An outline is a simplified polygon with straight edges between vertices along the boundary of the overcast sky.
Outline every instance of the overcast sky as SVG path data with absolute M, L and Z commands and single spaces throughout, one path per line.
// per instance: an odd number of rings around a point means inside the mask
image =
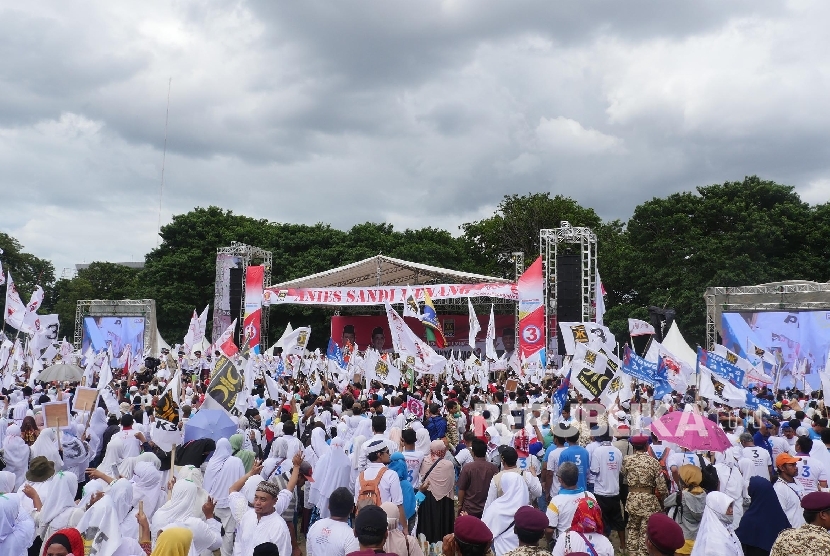
M 0 0 L 0 229 L 19 239 L 29 252 L 54 261 L 57 274 L 77 262 L 139 260 L 156 245 L 168 80 L 172 78 L 161 223 L 196 206 L 218 205 L 252 217 L 311 224 L 321 221 L 345 229 L 361 221 L 391 221 L 397 228 L 435 226 L 456 232 L 459 224 L 489 216 L 504 194 L 544 191 L 571 196 L 606 219 L 628 218 L 636 205 L 653 197 L 755 174 L 797 187 L 803 199 L 815 204 L 830 199 L 830 2 L 769 0 L 607 1 L 554 2 L 550 0 L 363 0 L 114 2 L 110 0 L 17 2 Z

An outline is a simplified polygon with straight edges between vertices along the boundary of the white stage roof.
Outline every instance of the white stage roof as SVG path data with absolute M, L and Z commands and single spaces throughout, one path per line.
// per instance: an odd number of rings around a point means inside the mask
M 345 286 L 366 287 L 407 284 L 412 285 L 422 285 L 440 283 L 511 283 L 512 280 L 446 269 L 402 260 L 382 255 L 373 257 L 323 272 L 281 283 L 269 285 L 270 289 L 281 288 L 340 287 Z

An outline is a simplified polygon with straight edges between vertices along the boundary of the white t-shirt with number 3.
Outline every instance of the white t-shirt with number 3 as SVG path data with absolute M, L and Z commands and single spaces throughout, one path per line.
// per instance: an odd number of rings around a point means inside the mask
M 743 448 L 743 457 L 751 461 L 753 465 L 752 468 L 752 476 L 758 476 L 771 480 L 769 468 L 772 464 L 771 458 L 769 452 L 763 448 L 755 446 L 747 446 Z

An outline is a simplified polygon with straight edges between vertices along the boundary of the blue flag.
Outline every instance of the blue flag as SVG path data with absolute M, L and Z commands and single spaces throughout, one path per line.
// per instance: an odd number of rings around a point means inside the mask
M 638 380 L 652 385 L 655 383 L 658 366 L 658 364 L 650 362 L 639 356 L 626 344 L 624 351 L 624 356 L 623 360 L 622 371 Z
M 346 369 L 347 365 L 344 356 L 340 347 L 332 338 L 330 338 L 327 349 L 326 354 L 327 359 L 335 361 L 341 369 Z
M 713 352 L 709 352 L 699 347 L 697 349 L 697 360 L 699 365 L 702 365 L 717 375 L 729 381 L 735 386 L 742 387 L 744 379 L 745 371 L 728 361 L 723 357 Z
M 666 394 L 670 394 L 674 390 L 668 381 L 668 371 L 664 360 L 662 357 L 658 357 L 657 370 L 655 375 L 654 392 L 654 400 L 661 400 Z
M 567 401 L 570 384 L 571 372 L 569 369 L 568 374 L 552 396 L 552 401 L 555 406 L 557 406 L 560 414 Z
M 282 358 L 281 356 L 276 367 L 277 376 L 280 377 L 284 375 L 285 371 L 284 363 Z
M 746 407 L 755 410 L 762 408 L 766 409 L 771 412 L 773 412 L 773 408 L 772 404 L 769 400 L 757 398 L 751 391 L 747 390 L 746 395 Z

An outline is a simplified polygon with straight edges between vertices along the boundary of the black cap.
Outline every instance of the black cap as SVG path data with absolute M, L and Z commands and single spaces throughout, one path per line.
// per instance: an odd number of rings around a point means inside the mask
M 382 537 L 387 529 L 387 514 L 380 506 L 372 505 L 368 505 L 360 509 L 355 521 L 355 533 L 357 537 L 365 536 L 370 537 Z

